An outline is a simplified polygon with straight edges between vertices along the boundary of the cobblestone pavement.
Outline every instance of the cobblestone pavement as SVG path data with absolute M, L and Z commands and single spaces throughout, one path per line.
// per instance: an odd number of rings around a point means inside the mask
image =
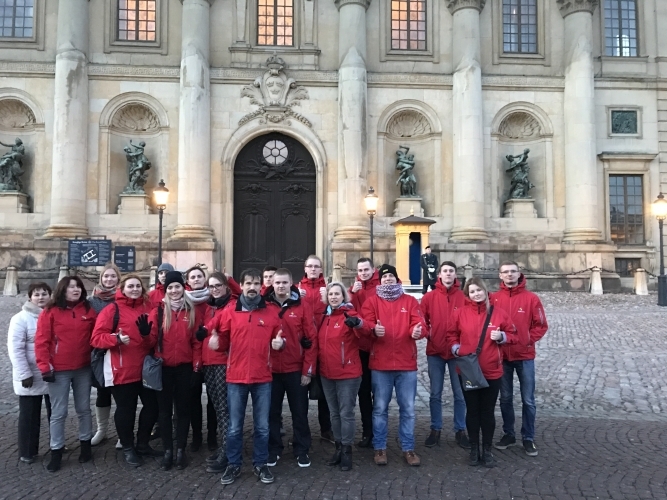
M 667 498 L 667 384 L 665 380 L 667 357 L 667 312 L 656 306 L 656 296 L 606 295 L 600 297 L 573 293 L 546 293 L 542 295 L 551 328 L 539 345 L 536 364 L 538 413 L 536 440 L 540 455 L 528 458 L 519 447 L 496 452 L 499 464 L 493 469 L 466 466 L 466 452 L 454 445 L 452 433 L 443 436 L 442 446 L 427 450 L 422 444 L 429 430 L 428 379 L 422 345 L 416 424 L 417 452 L 422 458 L 422 467 L 412 469 L 405 464 L 395 441 L 397 425 L 397 406 L 390 408 L 389 465 L 381 469 L 372 464 L 372 450 L 354 450 L 354 470 L 347 473 L 326 466 L 323 461 L 332 451 L 333 445 L 314 439 L 310 469 L 300 469 L 288 453 L 273 470 L 277 478 L 273 485 L 262 485 L 252 474 L 246 458 L 243 474 L 234 484 L 223 488 L 217 474 L 205 474 L 203 464 L 208 451 L 191 454 L 191 465 L 183 471 L 161 472 L 156 460 L 137 469 L 128 468 L 115 448 L 115 430 L 104 444 L 94 449 L 94 461 L 79 465 L 74 412 L 71 408 L 67 427 L 68 447 L 61 472 L 49 475 L 41 457 L 32 466 L 19 463 L 16 448 L 18 401 L 11 388 L 11 369 L 4 340 L 0 352 L 0 499 L 38 498 L 129 499 L 161 498 L 188 499 L 212 498 L 405 499 L 475 498 L 494 499 L 541 499 L 592 498 L 611 499 Z M 0 330 L 6 332 L 9 319 L 25 298 L 0 298 Z M 251 419 L 248 415 L 245 432 L 245 457 L 250 457 Z M 445 392 L 444 422 L 451 423 L 451 393 Z M 311 428 L 315 437 L 319 435 L 315 407 L 311 406 Z M 44 418 L 40 453 L 48 452 L 46 423 Z M 290 435 L 289 412 L 286 408 L 286 431 Z M 520 425 L 520 404 L 517 399 L 517 430 Z M 498 412 L 496 436 L 500 435 L 501 418 Z

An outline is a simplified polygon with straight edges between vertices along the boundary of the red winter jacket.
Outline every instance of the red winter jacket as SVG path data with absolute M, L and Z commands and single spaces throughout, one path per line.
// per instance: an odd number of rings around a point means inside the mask
M 417 371 L 417 349 L 416 342 L 412 337 L 412 329 L 420 323 L 422 327 L 421 339 L 428 335 L 428 328 L 422 315 L 418 301 L 410 295 L 404 294 L 394 301 L 387 301 L 375 295 L 366 300 L 360 314 L 364 323 L 362 328 L 372 339 L 369 366 L 370 370 L 397 371 Z M 385 329 L 385 335 L 381 337 L 375 336 L 373 332 L 378 320 Z
M 275 338 L 280 328 L 280 322 L 275 307 L 268 308 L 266 303 L 262 298 L 258 308 L 252 311 L 243 310 L 240 299 L 226 308 L 211 321 L 209 331 L 215 329 L 219 335 L 219 350 L 228 352 L 226 379 L 228 383 L 249 384 L 271 382 L 273 378 L 271 367 L 271 340 Z
M 159 307 L 152 310 L 149 316 L 149 322 L 153 323 L 151 331 L 151 341 L 156 347 L 156 357 L 163 358 L 163 366 L 172 367 L 192 363 L 194 372 L 201 369 L 202 345 L 195 337 L 195 333 L 204 321 L 197 313 L 195 308 L 195 320 L 192 328 L 189 327 L 189 313 L 183 309 L 177 312 L 167 310 L 162 303 L 163 313 L 163 319 L 166 314 L 171 314 L 171 324 L 168 330 L 164 329 L 161 352 L 157 343 L 158 337 L 158 317 Z
M 157 282 L 154 289 L 149 293 L 149 299 L 152 306 L 154 308 L 158 307 L 161 304 L 163 304 L 163 300 L 165 296 L 165 289 L 162 283 Z
M 303 376 L 313 376 L 316 370 L 317 352 L 317 333 L 313 320 L 313 312 L 309 305 L 305 303 L 299 293 L 299 289 L 292 285 L 291 297 L 281 305 L 275 299 L 273 287 L 268 287 L 265 297 L 269 307 L 275 311 L 280 320 L 280 327 L 283 332 L 282 337 L 285 341 L 285 347 L 278 351 L 271 349 L 271 364 L 273 373 L 290 373 L 299 371 Z M 300 343 L 302 337 L 306 337 L 313 343 L 309 349 L 303 349 Z
M 376 269 L 370 279 L 366 281 L 360 280 L 358 276 L 356 277 L 355 281 L 360 281 L 363 287 L 358 292 L 354 293 L 352 291 L 352 286 L 347 290 L 349 291 L 352 305 L 356 311 L 361 311 L 362 308 L 366 300 L 370 297 L 375 295 L 375 288 L 380 284 L 379 271 Z M 359 339 L 359 349 L 370 353 L 372 340 L 369 336 L 362 336 L 364 337 Z
M 65 309 L 56 306 L 46 309 L 39 315 L 35 337 L 35 351 L 37 366 L 42 374 L 52 371 L 62 371 L 75 370 L 89 366 L 91 360 L 90 355 L 91 351 L 90 342 L 91 334 L 94 327 L 97 314 L 87 301 L 83 300 L 72 306 L 68 305 Z
M 466 299 L 464 306 L 454 312 L 454 317 L 447 335 L 450 349 L 454 350 L 459 345 L 458 357 L 474 353 L 478 345 L 486 318 L 487 312 L 485 303 L 477 303 Z M 493 380 L 501 378 L 503 373 L 501 345 L 495 341 L 491 340 L 491 332 L 498 329 L 505 332 L 507 345 L 516 343 L 517 339 L 516 331 L 508 315 L 502 309 L 494 307 L 488 327 L 486 336 L 478 360 L 484 376 L 487 380 Z
M 205 324 L 209 334 L 202 343 L 202 362 L 203 366 L 226 365 L 228 360 L 228 355 L 227 351 L 217 350 L 213 350 L 208 347 L 212 332 L 211 326 L 216 316 L 222 314 L 223 310 L 228 307 L 234 307 L 237 296 L 231 293 L 227 296 L 227 300 L 224 304 L 220 304 L 217 308 L 210 306 L 208 319 Z
M 144 298 L 130 299 L 119 290 L 116 293 L 115 303 L 118 307 L 119 316 L 118 327 L 117 331 L 112 331 L 114 314 L 116 314 L 116 308 L 112 303 L 100 312 L 97 319 L 90 343 L 93 348 L 108 349 L 104 359 L 104 365 L 105 386 L 112 386 L 142 381 L 142 370 L 144 358 L 153 346 L 150 335 L 145 337 L 141 336 L 135 323 L 141 314 L 150 314 L 152 308 L 149 301 L 144 302 Z M 124 335 L 129 335 L 130 341 L 128 345 L 119 344 L 116 334 L 120 329 Z
M 327 285 L 322 273 L 318 279 L 310 279 L 304 276 L 298 285 L 298 288 L 306 291 L 306 295 L 302 297 L 302 301 L 309 305 L 314 314 L 314 324 L 316 329 L 320 326 L 324 317 L 327 305 L 322 300 L 319 288 L 328 286 Z
M 343 304 L 326 316 L 318 332 L 318 368 L 321 375 L 329 379 L 338 380 L 354 378 L 362 376 L 362 369 L 359 354 L 359 337 L 364 334 L 361 328 L 354 329 L 347 326 L 344 322 L 345 318 L 344 312 L 351 316 L 358 316 L 351 304 Z
M 548 327 L 544 309 L 538 296 L 526 289 L 526 279 L 521 273 L 517 287 L 509 288 L 502 282 L 499 291 L 492 294 L 490 300 L 492 304 L 506 312 L 515 326 L 518 334 L 518 340 L 516 344 L 503 346 L 504 359 L 510 361 L 531 360 L 535 359 L 535 344 L 546 334 Z
M 436 355 L 448 360 L 453 358 L 451 351 L 447 344 L 446 334 L 453 317 L 454 311 L 462 307 L 466 299 L 465 295 L 459 289 L 460 284 L 457 279 L 448 290 L 439 278 L 436 282 L 436 289 L 432 292 L 425 294 L 422 298 L 420 305 L 426 322 L 430 329 L 430 334 L 427 341 L 426 352 L 427 357 Z

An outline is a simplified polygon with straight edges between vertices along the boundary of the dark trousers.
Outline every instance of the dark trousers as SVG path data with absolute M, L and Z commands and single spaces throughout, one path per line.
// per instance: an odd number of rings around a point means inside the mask
M 30 458 L 38 455 L 40 429 L 42 400 L 42 395 L 37 396 L 19 396 L 18 444 L 20 457 Z M 51 410 L 49 395 L 44 395 L 47 413 L 47 419 L 50 420 Z
M 436 281 L 431 281 L 424 278 L 423 281 L 423 286 L 422 293 L 426 295 L 430 286 L 431 290 L 435 290 L 436 288 L 435 283 L 436 285 Z
M 463 391 L 464 397 L 466 404 L 466 425 L 470 443 L 474 445 L 479 445 L 479 434 L 481 429 L 483 446 L 487 447 L 492 445 L 494 430 L 495 432 L 495 417 L 494 412 L 501 384 L 501 379 L 494 379 L 492 380 L 487 380 L 489 387 L 487 388 L 469 391 Z
M 97 395 L 95 407 L 99 408 L 106 407 L 110 407 L 112 403 L 111 397 L 112 397 L 111 387 L 105 387 L 101 388 L 97 387 Z
M 141 381 L 133 383 L 116 385 L 110 388 L 116 403 L 116 408 L 114 419 L 116 430 L 123 448 L 130 448 L 134 446 L 134 426 L 138 399 L 141 398 L 142 408 L 140 412 L 136 440 L 138 445 L 148 445 L 151 431 L 158 417 L 157 391 L 145 388 Z
M 172 423 L 173 410 L 175 406 L 177 419 L 176 426 L 176 443 L 178 449 L 185 449 L 190 423 L 192 365 L 188 363 L 172 367 L 162 366 L 162 377 L 163 389 L 157 393 L 159 412 L 159 421 L 164 450 L 173 450 L 173 432 Z
M 227 434 L 229 426 L 230 417 L 229 413 L 226 378 L 226 365 L 210 365 L 203 368 L 205 376 L 207 391 L 209 402 L 213 404 L 216 414 L 216 423 L 219 424 L 221 432 L 221 440 L 220 444 L 223 451 L 226 451 Z M 211 432 L 209 428 L 209 439 Z
M 320 430 L 321 434 L 331 431 L 332 427 L 331 426 L 330 411 L 325 397 L 322 394 L 322 397 L 316 401 L 318 401 L 318 421 L 320 426 Z
M 371 371 L 369 367 L 370 353 L 359 349 L 359 354 L 362 367 L 362 373 L 361 384 L 358 391 L 359 407 L 361 415 L 362 427 L 362 433 L 364 437 L 373 437 L 373 422 L 372 418 L 373 408 L 372 385 L 371 380 Z
M 282 455 L 284 448 L 280 432 L 283 401 L 286 393 L 292 417 L 293 429 L 293 451 L 295 457 L 307 453 L 311 445 L 311 434 L 308 422 L 308 388 L 301 385 L 301 372 L 282 373 L 274 373 L 271 388 L 271 403 L 269 417 L 269 444 L 268 448 L 270 454 Z
M 191 390 L 190 415 L 190 420 L 193 436 L 193 442 L 202 442 L 203 414 L 201 400 L 201 396 L 203 391 L 202 387 L 202 383 L 197 383 Z M 207 406 L 207 428 L 209 440 L 216 438 L 217 430 L 217 418 L 215 408 L 209 396 Z M 208 396 L 208 387 L 207 394 Z

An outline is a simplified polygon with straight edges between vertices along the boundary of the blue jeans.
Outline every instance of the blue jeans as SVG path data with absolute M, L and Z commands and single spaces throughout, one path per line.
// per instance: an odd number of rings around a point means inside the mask
M 268 460 L 269 418 L 271 399 L 271 382 L 266 383 L 248 384 L 227 383 L 227 390 L 228 403 L 230 420 L 227 438 L 227 448 L 226 453 L 230 465 L 242 466 L 243 429 L 246 408 L 249 393 L 252 399 L 253 413 L 253 452 L 252 461 L 254 466 L 261 466 L 266 464 Z
M 373 446 L 375 450 L 383 450 L 387 448 L 388 421 L 388 407 L 392 397 L 392 393 L 395 387 L 397 400 L 399 408 L 399 441 L 404 452 L 414 450 L 415 446 L 414 436 L 415 420 L 414 406 L 417 388 L 417 371 L 388 371 L 372 370 L 372 385 L 374 397 L 373 420 Z
M 522 403 L 522 421 L 521 434 L 523 440 L 534 440 L 535 429 L 536 407 L 534 394 L 535 392 L 535 373 L 534 360 L 526 360 L 522 361 L 503 361 L 504 373 L 501 379 L 500 400 L 500 405 L 503 422 L 503 433 L 515 436 L 514 426 L 515 420 L 515 415 L 513 405 L 513 373 L 516 371 L 519 381 Z
M 437 431 L 441 431 L 443 425 L 442 418 L 442 395 L 444 383 L 445 370 L 449 366 L 450 383 L 453 395 L 454 403 L 454 412 L 453 416 L 454 428 L 454 432 L 463 431 L 467 428 L 465 419 L 466 411 L 466 406 L 459 378 L 456 372 L 456 359 L 446 360 L 439 356 L 427 356 L 428 368 L 428 373 L 430 381 L 430 396 L 429 401 L 431 420 L 431 424 L 430 428 Z
M 77 414 L 79 427 L 79 439 L 86 442 L 92 438 L 92 421 L 90 405 L 91 375 L 91 370 L 89 366 L 77 370 L 61 371 L 55 371 L 55 382 L 48 384 L 50 398 L 52 410 L 50 422 L 50 446 L 51 450 L 62 449 L 65 445 L 65 426 L 67 418 L 70 388 L 72 388 L 75 410 Z

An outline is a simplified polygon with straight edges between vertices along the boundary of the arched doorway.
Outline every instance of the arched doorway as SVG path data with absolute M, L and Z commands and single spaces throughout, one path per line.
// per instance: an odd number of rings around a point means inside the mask
M 238 276 L 243 269 L 253 267 L 261 269 L 268 265 L 289 268 L 297 281 L 302 275 L 304 262 L 308 255 L 316 251 L 316 170 L 312 156 L 302 144 L 287 135 L 274 132 L 254 138 L 239 152 L 234 165 L 234 276 Z

